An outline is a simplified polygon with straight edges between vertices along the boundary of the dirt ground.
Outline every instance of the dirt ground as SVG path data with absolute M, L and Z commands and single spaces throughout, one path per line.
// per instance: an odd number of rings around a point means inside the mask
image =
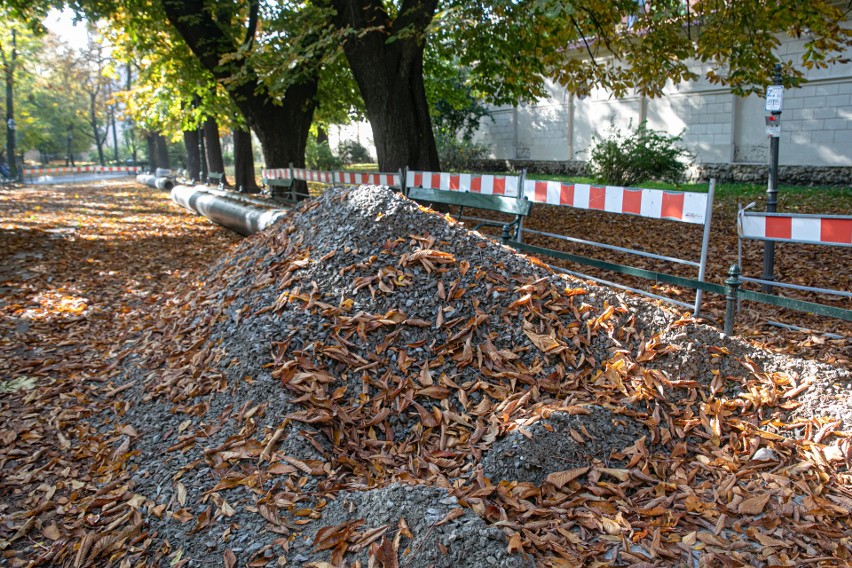
M 852 561 L 850 480 L 852 415 L 848 343 L 812 333 L 782 333 L 745 318 L 741 328 L 772 350 L 735 339 L 654 303 L 552 274 L 495 243 L 381 189 L 332 190 L 266 234 L 243 240 L 171 204 L 167 195 L 129 182 L 79 186 L 0 189 L 0 438 L 0 559 L 9 566 L 403 566 L 750 565 L 840 565 Z M 639 226 L 640 232 L 683 254 L 682 237 Z M 837 259 L 808 254 L 807 269 L 831 269 Z M 730 251 L 721 239 L 714 267 L 729 262 Z M 529 225 L 555 223 L 544 210 Z M 624 235 L 597 225 L 587 230 Z

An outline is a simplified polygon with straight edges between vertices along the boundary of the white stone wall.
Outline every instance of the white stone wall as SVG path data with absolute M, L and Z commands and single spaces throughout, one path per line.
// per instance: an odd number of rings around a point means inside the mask
M 684 144 L 700 163 L 767 163 L 769 142 L 765 132 L 764 100 L 759 96 L 739 97 L 703 78 L 704 70 L 696 65 L 696 71 L 702 78 L 697 81 L 667 86 L 662 97 L 650 99 L 633 96 L 616 99 L 601 90 L 582 100 L 570 95 L 557 86 L 549 85 L 550 97 L 531 105 L 494 108 L 493 120 L 483 119 L 477 139 L 490 147 L 493 159 L 564 160 L 587 159 L 595 139 L 606 135 L 611 123 L 622 129 L 646 119 L 650 128 L 683 135 Z M 785 90 L 779 160 L 782 165 L 852 166 L 852 63 L 805 71 L 808 83 L 799 88 Z M 804 41 L 784 37 L 778 53 L 785 59 L 798 60 L 803 52 Z

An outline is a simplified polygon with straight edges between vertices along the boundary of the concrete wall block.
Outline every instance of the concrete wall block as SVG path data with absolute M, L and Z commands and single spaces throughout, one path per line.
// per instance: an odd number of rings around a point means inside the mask
M 812 139 L 811 132 L 792 131 L 791 134 L 790 144 L 795 145 L 807 145 L 811 143 Z
M 826 119 L 835 118 L 837 114 L 837 107 L 829 106 L 825 107 L 813 109 L 812 118 L 819 119 Z
M 812 133 L 812 139 L 813 143 L 820 144 L 831 144 L 835 141 L 836 131 L 830 130 L 820 130 Z
M 783 103 L 783 108 L 784 112 L 795 109 L 800 109 L 804 107 L 805 103 L 805 99 L 801 97 L 791 97 L 785 96 Z
M 847 134 L 852 140 L 852 120 L 844 118 L 833 118 L 825 120 L 824 125 L 825 130 L 847 130 L 851 131 Z
M 834 94 L 836 95 L 827 96 L 825 102 L 826 106 L 833 107 L 841 107 L 852 106 L 852 95 L 848 94 Z
M 815 87 L 815 91 L 816 95 L 821 96 L 838 95 L 838 85 L 835 83 L 829 83 L 831 84 L 817 85 Z

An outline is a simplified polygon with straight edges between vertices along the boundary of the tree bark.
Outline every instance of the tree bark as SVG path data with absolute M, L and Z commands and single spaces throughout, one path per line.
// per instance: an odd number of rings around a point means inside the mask
M 11 45 L 12 49 L 7 60 L 7 55 L 3 52 L 3 61 L 5 74 L 6 88 L 6 124 L 7 142 L 6 146 L 7 156 L 7 165 L 10 177 L 15 180 L 18 176 L 16 154 L 16 130 L 12 126 L 14 119 L 14 78 L 17 56 L 16 31 L 14 27 L 12 28 Z
M 154 133 L 155 147 L 155 153 L 157 157 L 157 168 L 169 169 L 171 168 L 166 139 L 159 133 Z
M 157 159 L 157 148 L 155 134 L 149 132 L 144 134 L 147 151 L 149 166 L 149 170 L 152 174 L 159 166 Z
M 239 191 L 249 193 L 259 193 L 260 189 L 257 184 L 255 176 L 253 153 L 251 135 L 250 131 L 235 128 L 233 137 L 234 141 L 235 177 L 234 184 Z
M 312 122 L 318 81 L 316 72 L 302 82 L 289 87 L 281 98 L 273 100 L 253 69 L 245 59 L 231 58 L 233 63 L 224 65 L 219 63 L 227 56 L 234 56 L 241 48 L 212 17 L 204 0 L 163 0 L 163 6 L 169 20 L 204 67 L 218 79 L 227 79 L 240 70 L 241 81 L 223 83 L 232 99 L 260 140 L 267 167 L 286 167 L 290 162 L 299 167 L 305 166 L 305 150 L 309 129 Z M 249 24 L 249 35 L 253 28 Z
M 196 182 L 200 181 L 200 164 L 199 137 L 198 130 L 186 130 L 182 133 L 187 154 L 187 176 L 192 182 Z
M 329 0 L 336 10 L 335 25 L 340 29 L 353 29 L 361 32 L 349 37 L 344 44 L 343 48 L 365 103 L 368 118 L 371 124 L 380 170 L 395 171 L 403 167 L 433 171 L 440 169 L 423 79 L 423 55 L 426 29 L 431 21 L 437 6 L 437 0 L 404 0 L 396 20 L 391 20 L 383 6 L 382 0 Z M 387 37 L 408 30 L 389 43 Z
M 97 117 L 97 93 L 93 91 L 90 95 L 90 124 L 92 128 L 94 140 L 96 145 L 100 165 L 105 167 L 105 161 L 104 157 L 103 146 L 105 135 L 101 135 L 100 128 Z
M 206 152 L 206 162 L 209 173 L 222 173 L 222 177 L 221 182 L 224 187 L 229 187 L 225 173 L 223 157 L 217 122 L 212 118 L 207 118 L 203 125 L 203 135 L 205 140 Z M 211 183 L 208 178 L 207 183 Z

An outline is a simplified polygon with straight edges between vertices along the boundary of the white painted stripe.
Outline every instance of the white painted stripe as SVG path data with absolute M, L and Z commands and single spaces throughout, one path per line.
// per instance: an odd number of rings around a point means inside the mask
M 706 213 L 708 198 L 708 194 L 692 192 L 684 192 L 684 198 L 683 217 L 682 221 L 695 224 L 704 224 L 706 221 Z
M 791 222 L 791 240 L 798 241 L 806 241 L 821 242 L 821 219 L 808 217 L 805 218 L 793 216 Z
M 752 239 L 761 239 L 765 238 L 766 232 L 765 216 L 749 215 L 745 215 L 741 217 L 741 236 Z
M 506 176 L 505 179 L 505 196 L 517 197 L 519 194 L 519 178 Z
M 623 187 L 617 186 L 605 186 L 605 197 L 604 210 L 608 212 L 623 214 Z
M 574 207 L 578 208 L 589 209 L 590 193 L 590 186 L 587 184 L 575 184 L 574 189 Z
M 642 189 L 642 196 L 640 214 L 642 216 L 656 218 L 661 218 L 662 210 L 662 200 L 663 192 L 649 189 Z

